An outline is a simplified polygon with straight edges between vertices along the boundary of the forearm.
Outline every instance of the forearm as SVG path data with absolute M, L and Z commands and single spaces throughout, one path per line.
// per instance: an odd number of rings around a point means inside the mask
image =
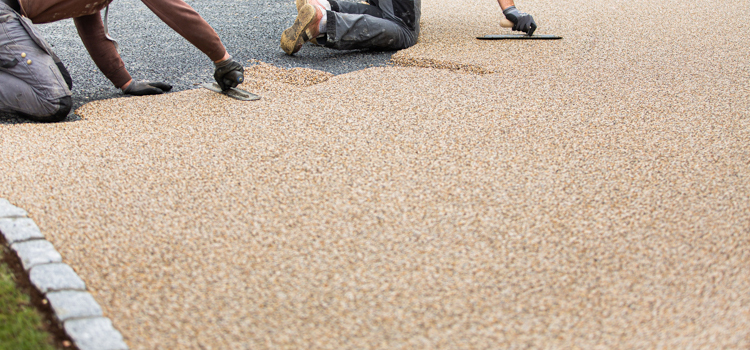
M 103 25 L 100 14 L 96 14 L 79 17 L 74 19 L 76 27 L 83 43 L 96 65 L 113 84 L 119 88 L 123 86 L 132 79 L 124 66 L 123 62 L 113 43 L 106 38 Z
M 217 62 L 228 56 L 228 54 L 217 34 L 203 18 L 191 7 L 182 0 L 142 0 L 144 4 L 162 20 L 174 30 L 207 55 L 212 61 Z
M 509 7 L 512 6 L 514 6 L 514 0 L 497 0 L 502 10 L 504 10 Z
M 216 60 L 213 61 L 216 63 L 229 59 L 231 57 L 227 51 L 224 56 L 220 59 Z

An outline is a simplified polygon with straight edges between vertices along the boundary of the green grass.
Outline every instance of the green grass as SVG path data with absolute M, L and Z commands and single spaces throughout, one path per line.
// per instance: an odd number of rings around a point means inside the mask
M 7 265 L 0 259 L 0 350 L 54 350 L 52 336 L 44 330 L 42 316 L 30 302 L 30 298 L 18 290 L 12 274 Z M 0 258 L 4 252 L 0 248 Z

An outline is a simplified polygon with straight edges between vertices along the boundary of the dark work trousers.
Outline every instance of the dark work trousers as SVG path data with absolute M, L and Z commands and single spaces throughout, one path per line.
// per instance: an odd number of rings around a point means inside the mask
M 387 50 L 396 50 L 408 48 L 416 44 L 420 32 L 419 21 L 421 14 L 421 0 L 369 0 L 369 4 L 356 3 L 339 1 L 329 1 L 331 5 L 331 11 L 327 11 L 327 19 L 326 34 L 324 40 L 318 39 L 318 42 L 330 48 L 343 50 L 358 49 Z
M 28 18 L 23 17 L 5 3 L 0 0 L 0 111 L 9 112 L 15 112 L 32 119 L 42 121 L 59 121 L 66 117 L 72 106 L 70 87 L 57 65 L 62 65 L 50 46 L 33 26 Z

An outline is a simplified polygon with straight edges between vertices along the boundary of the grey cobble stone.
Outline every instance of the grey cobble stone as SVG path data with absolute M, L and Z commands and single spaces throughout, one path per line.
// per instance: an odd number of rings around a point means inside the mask
M 64 328 L 66 332 L 80 350 L 123 350 L 128 349 L 120 332 L 113 328 L 110 319 L 101 317 L 95 318 L 75 319 L 64 322 Z
M 56 263 L 62 262 L 62 258 L 51 243 L 45 240 L 33 240 L 31 241 L 20 242 L 11 245 L 11 249 L 15 251 L 19 258 L 25 271 L 29 271 L 32 267 L 43 264 Z
M 94 299 L 86 290 L 86 285 L 70 266 L 62 263 L 62 258 L 51 243 L 45 240 L 40 230 L 32 219 L 25 217 L 29 214 L 23 209 L 13 206 L 6 199 L 0 198 L 0 232 L 19 258 L 23 267 L 29 274 L 30 281 L 48 300 L 58 321 L 62 323 L 66 333 L 80 350 L 128 350 L 121 333 L 112 327 L 111 319 L 103 317 L 102 309 Z
M 0 198 L 0 218 L 23 217 L 27 216 L 29 214 L 24 210 L 14 206 L 6 199 Z
M 75 291 L 60 291 L 47 293 L 46 297 L 54 311 L 55 315 L 59 321 L 63 322 L 73 318 L 99 317 L 103 315 L 102 309 L 95 300 L 92 295 L 87 292 Z
M 35 266 L 31 269 L 29 275 L 31 283 L 41 292 L 46 294 L 47 292 L 65 290 L 76 290 L 85 291 L 86 287 L 84 282 L 74 271 L 68 264 L 55 263 Z
M 4 218 L 0 220 L 0 231 L 6 239 L 7 243 L 11 245 L 15 243 L 32 239 L 40 239 L 44 238 L 39 229 L 32 219 L 26 218 Z

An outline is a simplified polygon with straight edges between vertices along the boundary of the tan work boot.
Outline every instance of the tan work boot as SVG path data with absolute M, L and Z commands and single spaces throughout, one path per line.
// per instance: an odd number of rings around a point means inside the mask
M 296 5 L 298 12 L 304 5 L 309 4 L 319 7 L 326 8 L 326 7 L 321 4 L 318 0 L 296 0 Z
M 296 0 L 296 6 L 298 13 L 302 7 L 307 4 L 308 4 L 308 0 Z
M 287 54 L 292 55 L 300 50 L 305 41 L 309 41 L 319 35 L 319 31 L 318 27 L 323 14 L 317 7 L 309 3 L 304 5 L 299 9 L 298 14 L 293 25 L 284 31 L 281 37 L 281 47 Z
M 326 8 L 317 0 L 296 0 L 296 6 L 298 13 L 302 7 L 307 4 L 310 4 L 316 7 L 317 10 L 320 7 Z M 306 34 L 312 39 L 308 40 L 313 44 L 315 45 L 319 45 L 316 39 L 317 36 L 312 36 L 308 29 Z M 325 13 L 322 14 L 325 15 Z

